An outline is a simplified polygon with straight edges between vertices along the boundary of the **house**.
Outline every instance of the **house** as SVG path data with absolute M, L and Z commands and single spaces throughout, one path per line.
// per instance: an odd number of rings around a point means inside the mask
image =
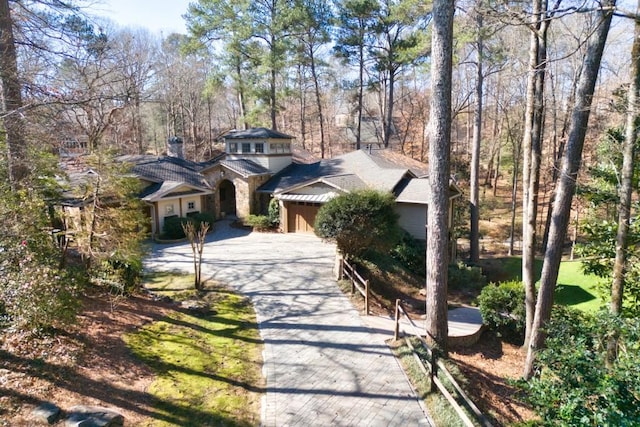
M 370 146 L 365 149 L 351 152 L 331 159 L 322 160 L 312 164 L 300 164 L 294 163 L 273 177 L 257 190 L 271 195 L 279 201 L 281 209 L 281 227 L 284 232 L 296 232 L 311 233 L 318 209 L 330 199 L 342 193 L 363 189 L 373 189 L 394 194 L 396 198 L 396 211 L 399 215 L 399 224 L 415 238 L 424 240 L 427 236 L 425 227 L 427 216 L 428 182 L 426 165 L 400 154 L 384 149 L 374 150 Z M 453 182 L 450 189 L 450 225 L 452 224 L 453 200 L 463 194 Z
M 330 159 L 311 161 L 302 158 L 292 147 L 293 137 L 270 129 L 255 128 L 247 130 L 233 131 L 224 136 L 225 152 L 204 163 L 189 162 L 182 157 L 182 141 L 177 138 L 170 139 L 168 156 L 126 156 L 121 159 L 132 163 L 134 174 L 147 185 L 141 196 L 148 206 L 154 235 L 159 234 L 166 218 L 173 216 L 187 216 L 200 212 L 210 212 L 217 218 L 233 215 L 242 218 L 248 215 L 266 212 L 270 199 L 275 198 L 280 206 L 282 232 L 312 233 L 316 213 L 321 205 L 337 195 L 359 189 L 372 189 L 394 193 L 400 225 L 417 239 L 425 239 L 428 187 L 427 169 L 425 164 L 389 150 L 369 148 L 352 152 Z M 462 194 L 460 190 L 452 181 L 450 203 Z

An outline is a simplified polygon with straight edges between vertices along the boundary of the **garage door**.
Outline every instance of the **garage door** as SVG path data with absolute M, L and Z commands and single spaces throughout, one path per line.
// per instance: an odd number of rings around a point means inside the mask
M 288 208 L 288 232 L 309 233 L 313 233 L 313 226 L 317 212 L 321 204 L 317 203 L 303 202 L 290 202 Z

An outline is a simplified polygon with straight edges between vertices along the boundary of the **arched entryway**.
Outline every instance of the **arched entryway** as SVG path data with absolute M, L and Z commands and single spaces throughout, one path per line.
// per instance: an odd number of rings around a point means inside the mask
M 226 215 L 236 215 L 236 190 L 234 185 L 231 181 L 227 180 L 223 180 L 219 185 L 218 190 L 218 197 L 220 209 L 220 216 L 223 217 Z

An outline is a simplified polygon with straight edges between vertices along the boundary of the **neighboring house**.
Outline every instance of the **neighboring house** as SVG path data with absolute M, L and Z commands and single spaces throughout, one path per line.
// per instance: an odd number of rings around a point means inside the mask
M 270 199 L 275 197 L 280 204 L 281 228 L 283 232 L 311 233 L 318 209 L 323 203 L 340 194 L 359 189 L 370 189 L 392 192 L 396 198 L 400 225 L 415 237 L 424 240 L 428 192 L 427 168 L 425 164 L 388 150 L 365 149 L 348 153 L 334 158 L 311 162 L 296 155 L 292 149 L 292 136 L 264 128 L 255 128 L 250 130 L 232 131 L 225 136 L 225 152 L 202 164 L 182 159 L 182 142 L 174 137 L 170 142 L 169 155 L 164 157 L 148 156 L 125 156 L 121 158 L 133 164 L 133 173 L 147 185 L 141 197 L 149 206 L 153 235 L 159 234 L 166 218 L 172 216 L 186 216 L 199 212 L 210 212 L 218 219 L 232 214 L 240 218 L 266 212 Z M 458 187 L 452 182 L 450 203 L 462 194 Z

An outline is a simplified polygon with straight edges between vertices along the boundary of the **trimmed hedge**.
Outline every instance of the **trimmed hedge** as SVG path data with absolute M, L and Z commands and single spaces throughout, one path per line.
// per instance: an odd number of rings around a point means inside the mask
M 204 212 L 195 214 L 188 217 L 170 217 L 165 219 L 163 229 L 163 238 L 174 240 L 185 238 L 186 237 L 182 225 L 188 222 L 193 222 L 196 229 L 199 229 L 201 223 L 206 222 L 210 225 L 209 230 L 213 230 L 213 227 L 215 219 L 212 214 Z
M 479 307 L 484 323 L 501 336 L 508 340 L 521 343 L 524 339 L 525 324 L 526 320 L 524 288 L 521 281 L 509 281 L 498 284 L 490 283 L 481 292 L 478 298 Z

